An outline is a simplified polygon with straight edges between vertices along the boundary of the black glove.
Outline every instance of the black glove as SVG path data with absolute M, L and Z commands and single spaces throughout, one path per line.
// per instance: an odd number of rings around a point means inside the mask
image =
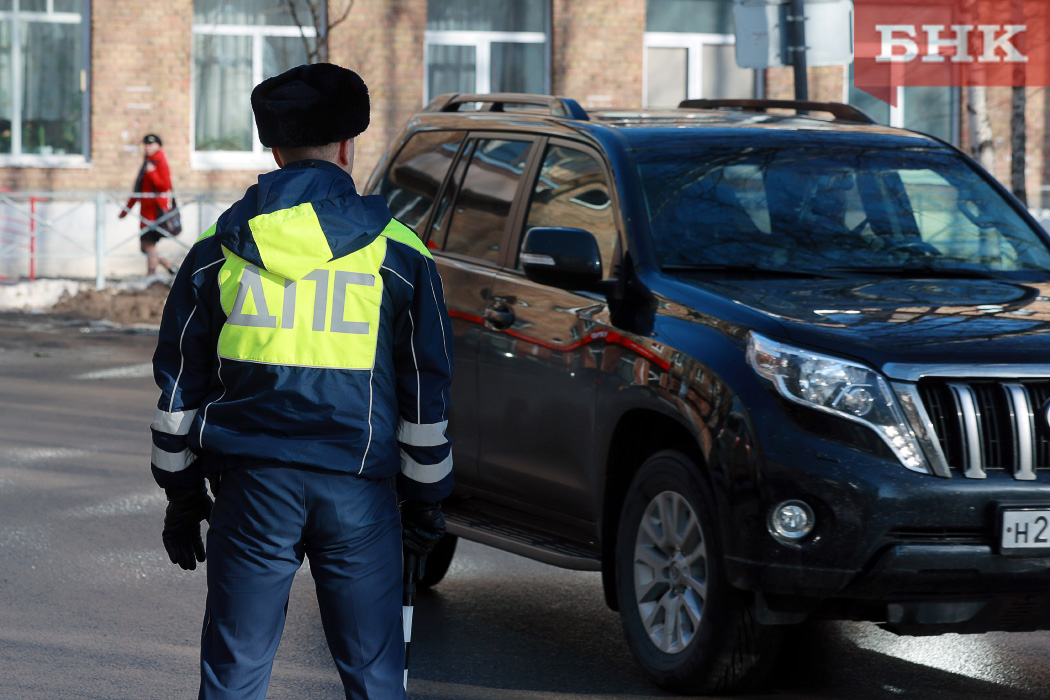
M 426 503 L 419 501 L 407 500 L 400 503 L 403 543 L 404 551 L 425 558 L 445 534 L 446 524 L 439 503 Z
M 165 490 L 168 500 L 162 535 L 163 543 L 172 563 L 178 564 L 183 570 L 195 570 L 197 561 L 204 562 L 206 558 L 205 549 L 201 534 L 200 522 L 210 519 L 212 500 L 208 495 L 203 482 L 198 486 L 187 488 L 169 488 Z

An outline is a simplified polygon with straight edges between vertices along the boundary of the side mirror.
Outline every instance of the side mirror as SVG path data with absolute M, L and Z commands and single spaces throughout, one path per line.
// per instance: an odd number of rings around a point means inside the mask
M 595 237 L 588 231 L 575 228 L 536 227 L 526 232 L 519 260 L 526 277 L 537 283 L 568 289 L 594 289 L 602 281 L 602 265 L 600 251 Z

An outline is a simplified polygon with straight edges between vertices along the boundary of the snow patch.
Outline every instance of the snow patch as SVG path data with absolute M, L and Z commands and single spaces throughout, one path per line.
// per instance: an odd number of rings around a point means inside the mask
M 65 279 L 39 279 L 32 281 L 22 281 L 11 284 L 0 284 L 0 311 L 42 311 L 54 306 L 65 293 L 73 297 L 80 292 L 93 286 L 85 282 Z

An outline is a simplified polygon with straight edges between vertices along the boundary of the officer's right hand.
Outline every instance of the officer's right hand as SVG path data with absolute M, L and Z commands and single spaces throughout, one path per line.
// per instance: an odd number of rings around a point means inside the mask
M 162 535 L 163 542 L 171 562 L 177 564 L 184 570 L 195 570 L 197 562 L 204 562 L 206 558 L 205 548 L 201 535 L 200 523 L 205 520 L 210 520 L 212 501 L 208 495 L 202 480 L 200 485 L 189 488 L 169 488 L 165 490 L 168 500 Z
M 446 524 L 439 503 L 427 503 L 411 500 L 405 500 L 399 504 L 401 514 L 403 550 L 425 558 L 445 534 Z

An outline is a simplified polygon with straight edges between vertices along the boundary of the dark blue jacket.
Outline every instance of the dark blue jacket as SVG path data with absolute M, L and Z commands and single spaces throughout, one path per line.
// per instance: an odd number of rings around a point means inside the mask
M 308 159 L 264 175 L 191 248 L 177 276 L 165 306 L 154 363 L 155 378 L 162 392 L 153 424 L 153 473 L 161 487 L 200 482 L 202 457 L 230 466 L 272 463 L 346 472 L 370 478 L 397 477 L 401 497 L 434 502 L 449 496 L 452 485 L 451 445 L 446 433 L 452 365 L 452 335 L 440 280 L 431 255 L 411 230 L 393 219 L 381 197 L 360 197 L 349 175 L 333 164 Z

